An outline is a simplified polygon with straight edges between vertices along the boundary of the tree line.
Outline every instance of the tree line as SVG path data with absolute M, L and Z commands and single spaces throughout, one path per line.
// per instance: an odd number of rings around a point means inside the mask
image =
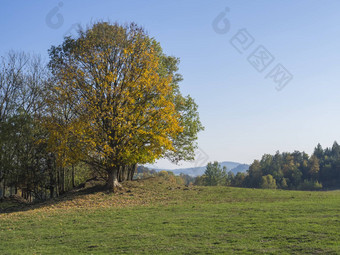
M 197 185 L 207 185 L 211 186 L 218 185 L 253 188 L 286 189 L 308 190 L 331 189 L 336 189 L 340 188 L 340 147 L 338 143 L 334 142 L 332 147 L 323 149 L 320 143 L 316 146 L 312 155 L 310 156 L 304 152 L 295 151 L 291 153 L 286 152 L 282 153 L 278 152 L 274 155 L 266 154 L 262 156 L 261 160 L 256 160 L 250 165 L 249 170 L 245 173 L 238 173 L 235 175 L 223 168 L 216 162 L 208 164 L 204 175 L 197 177 L 194 182 Z
M 121 182 L 132 179 L 137 170 L 137 164 L 151 163 L 160 158 L 165 157 L 174 162 L 193 159 L 196 146 L 197 133 L 203 129 L 194 100 L 189 96 L 183 96 L 178 86 L 183 77 L 178 73 L 179 59 L 165 54 L 157 41 L 149 36 L 144 29 L 133 23 L 124 26 L 117 23 L 99 22 L 84 29 L 80 28 L 76 37 L 65 37 L 62 44 L 50 47 L 48 63 L 44 63 L 39 57 L 23 53 L 11 52 L 1 58 L 0 79 L 0 197 L 9 193 L 18 194 L 27 199 L 43 199 L 60 195 L 90 177 L 101 176 L 106 178 L 108 190 L 112 191 L 121 186 Z
M 178 174 L 180 175 L 176 175 L 173 173 L 175 172 L 162 170 L 157 172 L 156 170 L 147 168 L 148 167 L 142 166 L 138 166 L 137 174 L 135 175 L 136 179 L 143 179 L 153 177 L 162 177 L 165 179 L 177 184 L 191 185 L 195 182 L 195 177 L 182 173 Z

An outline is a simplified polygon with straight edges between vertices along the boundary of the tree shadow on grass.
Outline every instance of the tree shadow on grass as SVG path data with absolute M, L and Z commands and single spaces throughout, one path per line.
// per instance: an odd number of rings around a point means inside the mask
M 74 199 L 83 197 L 88 195 L 93 194 L 100 192 L 105 192 L 109 193 L 105 184 L 102 180 L 95 179 L 91 179 L 82 184 L 78 186 L 72 190 L 65 193 L 56 198 L 53 198 L 42 201 L 38 201 L 30 203 L 21 199 L 17 196 L 12 196 L 5 198 L 0 201 L 0 214 L 6 214 L 10 213 L 28 211 L 45 207 L 53 205 L 57 205 L 62 202 L 74 200 Z
M 141 179 L 135 179 L 131 181 L 124 181 L 121 188 L 118 188 L 115 194 L 115 198 L 108 198 L 113 203 L 118 204 L 122 202 L 132 201 L 131 197 L 135 197 L 136 204 L 144 204 L 150 201 L 150 197 L 155 201 L 163 201 L 164 197 L 159 194 L 166 194 L 174 192 L 174 194 L 180 190 L 186 191 L 192 189 L 192 188 L 181 185 L 171 182 L 159 177 L 148 177 Z M 110 193 L 106 187 L 104 179 L 91 179 L 82 184 L 70 191 L 56 198 L 55 198 L 33 203 L 18 203 L 14 206 L 2 207 L 0 201 L 0 215 L 33 210 L 48 207 L 53 207 L 72 200 L 76 201 L 76 205 L 83 197 L 86 203 L 86 196 L 89 195 L 99 193 L 108 194 Z M 98 197 L 90 198 L 91 202 L 95 201 Z M 84 201 L 80 201 L 81 204 Z

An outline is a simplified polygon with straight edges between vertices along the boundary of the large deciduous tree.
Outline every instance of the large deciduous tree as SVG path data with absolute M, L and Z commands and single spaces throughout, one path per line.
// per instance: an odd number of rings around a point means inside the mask
M 178 59 L 164 55 L 160 46 L 154 39 L 149 37 L 144 30 L 133 23 L 125 26 L 102 22 L 95 24 L 87 29 L 80 29 L 77 38 L 67 37 L 61 45 L 50 49 L 50 61 L 49 65 L 54 77 L 54 85 L 49 102 L 52 110 L 46 122 L 50 131 L 50 137 L 55 151 L 59 152 L 59 157 L 65 157 L 62 162 L 72 161 L 76 158 L 84 161 L 99 169 L 106 171 L 108 175 L 108 186 L 111 191 L 118 185 L 119 170 L 137 163 L 150 163 L 162 157 L 166 156 L 176 162 L 180 160 L 192 159 L 194 155 L 195 143 L 197 132 L 203 129 L 198 117 L 197 106 L 190 97 L 182 97 L 177 84 L 182 79 L 177 73 Z

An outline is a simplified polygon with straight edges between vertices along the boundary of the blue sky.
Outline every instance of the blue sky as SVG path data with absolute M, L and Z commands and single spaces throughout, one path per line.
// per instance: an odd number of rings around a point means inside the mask
M 0 12 L 0 55 L 12 49 L 38 53 L 48 60 L 47 51 L 51 45 L 60 44 L 66 32 L 75 33 L 71 25 L 79 23 L 84 26 L 92 21 L 103 20 L 117 21 L 123 23 L 133 21 L 145 27 L 148 32 L 160 42 L 165 52 L 181 59 L 180 70 L 184 77 L 181 87 L 183 94 L 190 94 L 198 102 L 201 119 L 206 131 L 199 134 L 199 146 L 206 155 L 203 161 L 184 163 L 180 167 L 189 167 L 203 164 L 207 161 L 234 161 L 249 163 L 267 153 L 273 154 L 276 150 L 285 151 L 301 150 L 310 154 L 319 141 L 324 147 L 331 146 L 334 140 L 340 141 L 340 77 L 340 1 L 322 0 L 298 0 L 275 1 L 271 0 L 197 1 L 94 1 L 87 0 L 59 1 L 15 1 L 3 0 Z M 261 44 L 275 59 L 260 73 L 246 60 Z M 294 78 L 280 91 L 274 89 L 277 85 L 272 79 L 265 76 L 279 64 L 282 64 Z M 235 37 L 240 29 L 245 29 L 254 39 L 253 43 L 241 54 L 231 45 L 230 40 Z M 229 30 L 222 34 L 216 33 L 212 24 L 216 17 L 227 8 L 230 8 L 224 17 L 230 26 Z M 177 168 L 162 159 L 157 165 L 165 168 Z M 223 23 L 217 23 L 219 28 L 223 28 Z

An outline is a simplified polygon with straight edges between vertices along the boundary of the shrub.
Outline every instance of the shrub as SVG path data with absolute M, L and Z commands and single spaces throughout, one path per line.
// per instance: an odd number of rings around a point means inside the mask
M 261 185 L 260 187 L 264 189 L 275 189 L 277 188 L 276 181 L 273 177 L 273 176 L 269 174 L 265 176 L 262 176 Z
M 308 180 L 304 180 L 304 182 L 299 185 L 298 188 L 300 190 L 321 190 L 323 188 L 322 184 L 317 181 Z

